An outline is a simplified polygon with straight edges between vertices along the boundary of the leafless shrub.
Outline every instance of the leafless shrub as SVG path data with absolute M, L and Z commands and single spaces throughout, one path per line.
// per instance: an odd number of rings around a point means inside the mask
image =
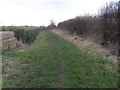
M 118 35 L 118 2 L 110 2 L 108 5 L 107 3 L 105 7 L 101 9 L 99 14 L 95 16 L 91 16 L 87 15 L 88 16 L 79 16 L 75 18 L 67 20 L 67 21 L 60 22 L 58 25 L 58 27 L 64 30 L 68 30 L 70 34 L 76 33 L 76 35 L 84 38 L 89 38 L 98 43 L 107 48 L 110 48 L 112 45 L 112 50 L 110 50 L 116 54 L 117 54 L 117 52 L 118 47 L 117 46 L 119 38 Z

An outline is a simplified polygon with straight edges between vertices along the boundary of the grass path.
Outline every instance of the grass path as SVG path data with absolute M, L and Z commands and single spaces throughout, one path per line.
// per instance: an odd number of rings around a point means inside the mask
M 3 54 L 3 87 L 16 88 L 22 87 L 29 88 L 33 88 L 37 87 L 42 88 L 58 88 L 62 87 L 67 88 L 77 88 L 75 87 L 82 88 L 96 88 L 113 87 L 117 87 L 117 73 L 115 65 L 109 61 L 101 58 L 102 57 L 91 55 L 79 50 L 74 44 L 66 40 L 51 32 L 47 31 L 41 31 L 35 42 L 32 44 L 23 48 L 23 50 L 18 49 L 10 51 L 7 51 L 7 52 Z M 107 66 L 112 66 L 113 68 L 109 70 L 105 68 Z

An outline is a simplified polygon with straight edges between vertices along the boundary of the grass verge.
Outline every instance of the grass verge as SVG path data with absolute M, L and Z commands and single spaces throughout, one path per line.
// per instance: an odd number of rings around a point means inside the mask
M 37 88 L 35 87 L 44 88 L 58 88 L 62 87 L 75 88 L 117 88 L 117 80 L 118 82 L 117 74 L 117 70 L 116 65 L 113 64 L 113 63 L 106 59 L 101 58 L 101 57 L 89 54 L 86 53 L 80 50 L 72 43 L 66 40 L 51 32 L 47 31 L 41 31 L 36 40 L 32 45 L 26 46 L 21 50 L 22 49 L 17 49 L 10 51 L 5 52 L 3 55 L 3 88 L 20 88 L 18 87 L 27 88 Z M 111 67 L 113 68 L 106 68 L 107 66 Z

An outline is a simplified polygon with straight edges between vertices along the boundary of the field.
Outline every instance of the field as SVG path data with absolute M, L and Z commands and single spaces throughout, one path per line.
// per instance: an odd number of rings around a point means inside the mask
M 15 36 L 14 38 L 14 33 L 11 31 L 2 31 L 1 33 L 0 31 L 1 36 L 1 40 L 0 45 L 2 48 L 2 49 L 6 49 L 14 47 L 16 43 L 17 42 Z
M 36 40 L 33 44 L 22 47 L 9 51 L 5 52 L 2 57 L 3 57 L 3 88 L 21 88 L 19 87 L 26 88 L 37 88 L 35 87 L 44 88 L 61 88 L 59 87 L 66 88 L 118 88 L 117 65 L 106 59 L 104 59 L 98 55 L 96 55 L 88 54 L 76 47 L 76 45 L 70 42 L 51 32 L 47 31 L 41 31 L 38 36 Z M 110 68 L 105 68 L 108 67 Z

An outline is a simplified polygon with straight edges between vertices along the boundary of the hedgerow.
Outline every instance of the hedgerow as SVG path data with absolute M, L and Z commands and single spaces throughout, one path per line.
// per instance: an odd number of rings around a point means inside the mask
M 30 44 L 33 43 L 36 38 L 36 37 L 38 34 L 40 30 L 39 29 L 31 30 L 18 29 L 20 28 L 13 30 L 16 38 L 17 38 L 18 41 L 20 41 L 21 39 L 22 43 L 26 44 Z
M 79 16 L 75 18 L 64 21 L 59 23 L 58 26 L 61 29 L 69 31 L 70 35 L 71 34 L 75 33 L 76 35 L 84 38 L 88 38 L 98 43 L 104 47 L 108 48 L 113 54 L 118 54 L 117 49 L 118 51 L 118 39 L 119 41 L 118 32 L 118 6 L 119 2 L 111 2 L 108 4 L 106 4 L 106 6 L 100 10 L 99 14 L 95 16 L 89 16 L 91 15 L 83 16 Z

